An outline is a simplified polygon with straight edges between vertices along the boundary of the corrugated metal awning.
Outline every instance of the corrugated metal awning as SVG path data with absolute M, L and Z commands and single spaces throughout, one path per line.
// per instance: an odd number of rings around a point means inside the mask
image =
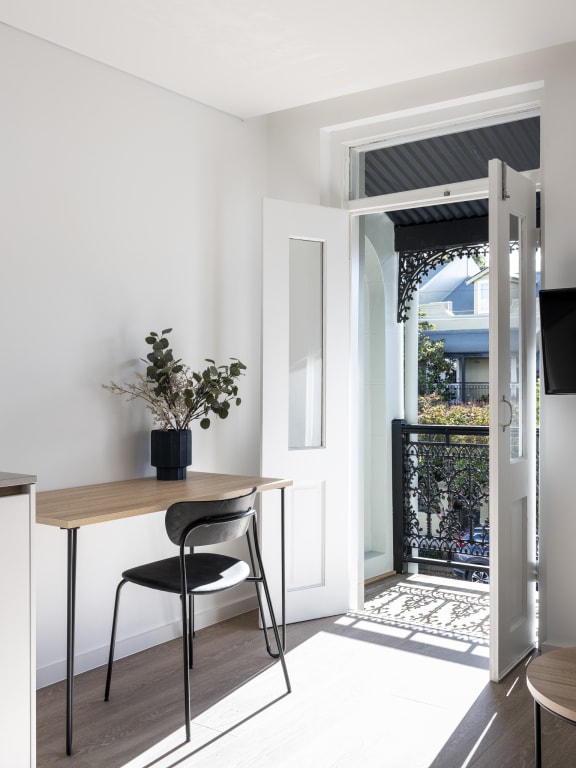
M 377 147 L 364 153 L 364 197 L 371 197 L 488 177 L 488 161 L 497 157 L 518 172 L 540 168 L 540 116 L 532 116 L 506 122 L 414 141 Z M 465 202 L 394 211 L 387 214 L 395 225 L 395 250 L 402 251 L 488 242 L 488 200 L 473 200 Z

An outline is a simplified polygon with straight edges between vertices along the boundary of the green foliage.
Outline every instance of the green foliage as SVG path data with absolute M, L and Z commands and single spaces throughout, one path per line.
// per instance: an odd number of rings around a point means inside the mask
M 436 424 L 453 426 L 470 425 L 489 426 L 489 406 L 485 405 L 462 403 L 464 404 L 449 404 L 436 394 L 419 397 L 419 424 Z
M 443 340 L 432 341 L 427 332 L 435 329 L 434 325 L 421 319 L 424 315 L 421 309 L 419 309 L 418 340 L 418 394 L 422 396 L 434 393 L 446 400 L 450 397 L 448 384 L 454 382 L 456 374 L 454 367 L 455 361 L 445 356 Z
M 103 387 L 116 394 L 126 395 L 128 400 L 141 398 L 152 413 L 158 429 L 188 429 L 192 420 L 199 419 L 201 428 L 206 429 L 210 426 L 210 416 L 216 416 L 222 419 L 228 418 L 231 404 L 240 405 L 242 400 L 238 395 L 237 380 L 247 368 L 238 358 L 231 358 L 231 364 L 217 366 L 213 359 L 205 359 L 209 365 L 202 371 L 192 371 L 179 359 L 175 359 L 167 335 L 173 330 L 169 328 L 159 333 L 151 331 L 144 341 L 153 348 L 142 362 L 147 363 L 146 374 L 136 373 L 136 382 L 119 385 L 113 382 Z

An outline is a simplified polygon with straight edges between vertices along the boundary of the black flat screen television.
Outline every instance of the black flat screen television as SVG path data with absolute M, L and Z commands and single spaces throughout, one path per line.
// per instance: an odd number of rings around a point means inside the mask
M 539 292 L 542 364 L 544 375 L 544 389 L 547 394 L 576 394 L 576 288 L 562 288 L 560 289 L 544 289 Z

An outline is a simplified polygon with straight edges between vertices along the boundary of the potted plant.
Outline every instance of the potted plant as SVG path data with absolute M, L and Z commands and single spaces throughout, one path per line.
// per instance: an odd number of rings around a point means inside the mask
M 217 365 L 213 359 L 206 359 L 208 366 L 202 371 L 193 371 L 179 359 L 175 359 L 167 336 L 173 329 L 165 329 L 161 333 L 151 332 L 144 340 L 153 348 L 142 361 L 147 364 L 146 373 L 136 373 L 136 382 L 119 384 L 113 381 L 103 387 L 115 394 L 126 395 L 128 400 L 142 399 L 153 415 L 156 428 L 151 431 L 151 464 L 157 468 L 157 479 L 162 480 L 185 479 L 187 466 L 191 463 L 191 421 L 199 419 L 201 428 L 209 429 L 211 416 L 227 419 L 232 402 L 240 406 L 237 381 L 247 367 L 239 360 L 232 357 L 230 365 Z

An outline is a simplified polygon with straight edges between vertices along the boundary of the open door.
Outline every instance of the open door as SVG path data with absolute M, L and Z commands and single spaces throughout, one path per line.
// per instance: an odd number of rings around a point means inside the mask
M 357 523 L 352 513 L 350 473 L 351 458 L 350 395 L 350 285 L 349 216 L 343 210 L 265 200 L 263 214 L 263 314 L 262 449 L 261 472 L 264 476 L 290 478 L 294 484 L 286 493 L 286 619 L 291 622 L 341 613 L 350 608 L 351 583 L 357 570 L 356 554 Z M 281 584 L 279 565 L 277 500 L 262 497 L 261 524 L 265 565 L 275 603 L 278 607 Z
M 534 647 L 536 640 L 535 502 L 536 498 L 536 336 L 535 329 L 536 191 L 533 183 L 498 160 L 489 162 L 490 289 L 490 586 L 491 610 L 490 677 L 498 682 Z

